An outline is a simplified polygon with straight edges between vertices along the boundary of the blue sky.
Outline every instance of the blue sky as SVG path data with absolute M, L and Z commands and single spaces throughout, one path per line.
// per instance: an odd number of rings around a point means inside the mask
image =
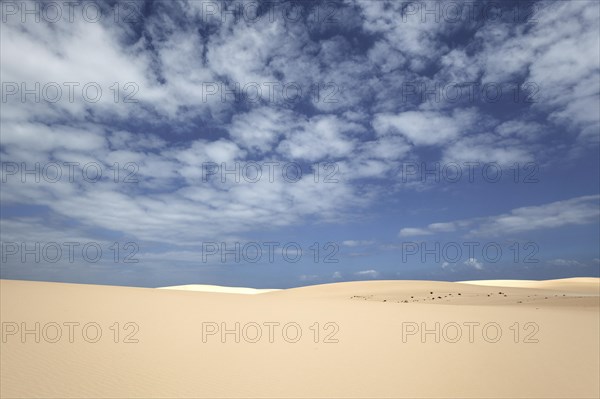
M 600 204 L 600 5 L 595 1 L 489 2 L 420 2 L 354 1 L 285 3 L 201 1 L 91 2 L 71 7 L 61 2 L 12 2 L 3 2 L 0 38 L 2 94 L 0 153 L 2 163 L 0 272 L 2 278 L 158 287 L 193 283 L 261 287 L 283 287 L 366 279 L 413 279 L 458 280 L 504 278 L 541 279 L 600 275 L 599 230 Z

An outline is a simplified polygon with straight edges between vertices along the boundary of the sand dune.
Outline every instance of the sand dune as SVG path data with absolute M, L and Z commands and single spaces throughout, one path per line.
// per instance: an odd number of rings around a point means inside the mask
M 499 286 L 480 282 L 384 281 L 354 282 L 313 286 L 248 295 L 180 289 L 154 289 L 1 280 L 0 284 L 2 329 L 0 397 L 210 397 L 363 397 L 494 398 L 510 397 L 595 398 L 599 397 L 599 310 L 598 279 L 575 280 L 567 279 Z
M 540 281 L 536 280 L 486 280 L 466 281 L 461 283 L 488 286 L 519 287 L 526 288 L 554 289 L 559 290 L 571 290 L 580 293 L 587 293 L 597 295 L 600 293 L 600 280 L 596 278 L 565 278 L 567 279 L 547 280 Z
M 158 289 L 182 290 L 186 291 L 209 292 L 217 293 L 238 294 L 252 295 L 265 293 L 267 292 L 280 291 L 277 289 L 260 289 L 241 287 L 230 287 L 211 285 L 205 285 L 196 284 L 192 285 L 186 285 L 163 287 L 158 287 Z

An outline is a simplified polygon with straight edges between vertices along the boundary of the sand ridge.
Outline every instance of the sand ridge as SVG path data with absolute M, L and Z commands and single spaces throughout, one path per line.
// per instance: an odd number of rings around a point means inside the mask
M 170 286 L 164 287 L 158 287 L 158 289 L 181 290 L 187 291 L 204 292 L 223 293 L 232 294 L 255 295 L 264 293 L 268 292 L 279 291 L 279 289 L 260 289 L 241 287 L 231 287 L 212 285 L 191 284 L 189 285 Z

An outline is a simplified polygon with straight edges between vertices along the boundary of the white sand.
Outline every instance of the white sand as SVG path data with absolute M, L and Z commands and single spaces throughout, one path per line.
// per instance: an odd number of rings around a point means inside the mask
M 168 289 L 153 289 L 1 280 L 0 285 L 3 341 L 0 345 L 0 397 L 145 397 L 356 397 L 424 397 L 497 398 L 506 397 L 599 398 L 599 349 L 600 296 L 597 279 L 577 280 L 568 279 L 535 283 L 541 288 L 456 283 L 421 281 L 377 281 L 330 284 L 247 295 Z M 92 322 L 97 323 L 103 333 L 97 343 L 85 342 L 81 327 Z M 40 343 L 35 342 L 35 332 L 21 337 L 22 321 L 29 330 L 40 322 Z M 503 333 L 494 344 L 495 326 L 484 337 L 483 326 L 497 324 Z M 286 337 L 282 332 L 285 323 L 296 323 L 303 335 L 294 344 L 295 325 L 289 324 Z M 239 343 L 235 343 L 236 333 L 221 335 L 222 327 L 234 331 L 236 322 L 240 323 Z M 421 336 L 422 327 L 435 330 L 435 322 L 440 323 L 439 343 L 435 333 Z M 65 323 L 76 322 L 72 344 Z M 85 337 L 92 341 L 96 332 L 90 323 Z M 56 324 L 62 327 L 62 336 L 55 344 Z M 452 342 L 458 326 L 462 334 L 456 343 Z M 255 344 L 256 326 L 263 333 Z M 473 327 L 473 342 L 469 342 L 469 325 Z M 273 342 L 269 342 L 269 326 L 273 327 Z M 420 330 L 409 336 L 411 326 Z M 128 337 L 140 342 L 124 343 Z M 211 335 L 211 327 L 220 329 Z
M 596 278 L 565 278 L 567 279 L 549 280 L 485 280 L 465 281 L 460 283 L 488 286 L 519 287 L 528 288 L 537 288 L 542 289 L 546 288 L 551 289 L 558 289 L 566 291 L 571 289 L 576 292 L 583 293 L 597 294 L 600 289 L 600 279 Z
M 241 287 L 231 287 L 211 285 L 203 285 L 195 284 L 193 285 L 182 285 L 178 286 L 158 287 L 158 289 L 182 290 L 187 291 L 207 292 L 220 293 L 235 294 L 254 295 L 268 292 L 279 291 L 278 289 L 260 289 Z

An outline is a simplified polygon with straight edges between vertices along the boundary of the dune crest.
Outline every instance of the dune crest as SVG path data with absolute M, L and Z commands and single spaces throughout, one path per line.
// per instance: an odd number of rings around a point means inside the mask
M 158 287 L 158 289 L 173 290 L 193 291 L 200 292 L 223 293 L 232 294 L 255 295 L 264 293 L 268 292 L 279 291 L 279 289 L 261 289 L 242 287 L 235 287 L 223 286 L 211 285 L 192 284 L 188 285 L 171 286 L 163 287 Z
M 554 289 L 574 291 L 585 293 L 600 294 L 600 279 L 592 277 L 578 277 L 576 278 L 571 278 L 547 280 L 483 280 L 463 281 L 457 282 L 463 284 L 469 284 L 481 286 L 495 286 L 502 287 L 525 288 L 550 289 Z

